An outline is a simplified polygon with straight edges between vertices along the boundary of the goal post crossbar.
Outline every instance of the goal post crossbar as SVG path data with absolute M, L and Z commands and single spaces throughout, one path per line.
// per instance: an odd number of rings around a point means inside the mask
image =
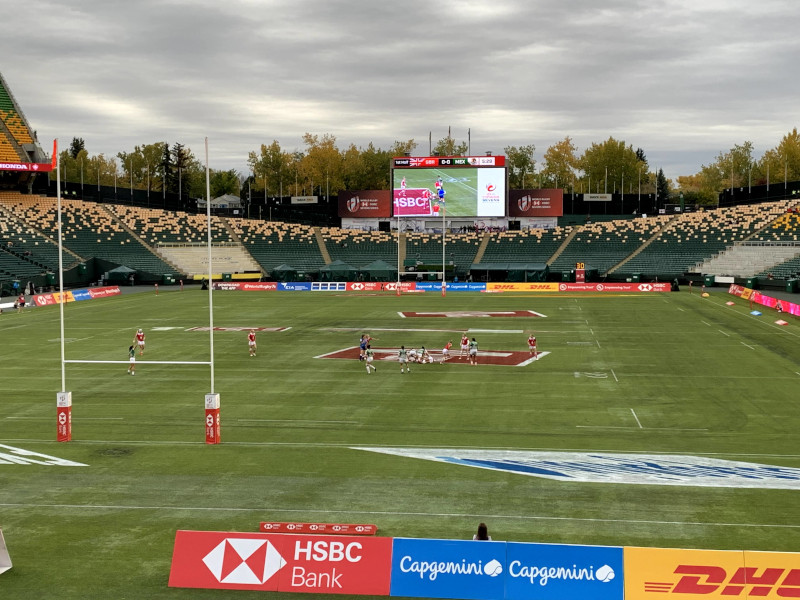
M 137 360 L 135 364 L 139 365 L 142 364 L 159 364 L 182 365 L 210 365 L 211 361 L 139 361 Z M 69 363 L 105 364 L 130 364 L 130 361 L 126 360 L 80 360 L 74 359 L 72 360 L 65 360 L 62 362 Z

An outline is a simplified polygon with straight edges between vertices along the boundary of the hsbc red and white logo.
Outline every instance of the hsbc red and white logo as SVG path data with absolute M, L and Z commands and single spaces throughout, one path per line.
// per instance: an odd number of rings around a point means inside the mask
M 389 595 L 390 587 L 392 538 L 292 534 L 177 531 L 169 581 L 171 587 L 349 594 Z
M 363 283 L 360 283 L 356 282 L 358 283 L 353 283 L 350 288 L 354 291 L 363 291 L 365 287 Z
M 638 287 L 639 291 L 646 292 L 654 291 L 653 290 L 653 286 L 650 284 L 640 284 Z
M 264 584 L 276 573 L 287 564 L 278 551 L 269 541 L 245 538 L 227 538 L 221 542 L 203 558 L 203 562 L 219 583 L 254 585 Z

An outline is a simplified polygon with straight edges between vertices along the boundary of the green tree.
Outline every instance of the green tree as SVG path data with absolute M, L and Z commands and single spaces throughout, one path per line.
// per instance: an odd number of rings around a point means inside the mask
M 215 198 L 227 194 L 236 195 L 238 196 L 240 192 L 240 181 L 239 174 L 233 169 L 225 171 L 212 170 L 209 177 L 211 198 Z
M 574 183 L 575 175 L 579 165 L 579 161 L 576 155 L 577 149 L 569 136 L 551 146 L 545 152 L 543 158 L 544 166 L 541 172 L 542 178 L 548 187 L 561 188 L 567 188 Z
M 434 155 L 445 156 L 465 156 L 468 151 L 468 143 L 463 141 L 458 143 L 451 135 L 450 131 L 448 129 L 448 136 L 437 141 L 433 148 Z
M 327 133 L 321 137 L 307 133 L 302 137 L 306 147 L 300 170 L 311 195 L 316 188 L 321 196 L 329 194 L 330 190 L 338 190 L 343 186 L 342 169 L 342 157 L 336 145 L 336 137 Z
M 133 180 L 133 187 L 137 189 L 162 189 L 162 176 L 159 168 L 165 143 L 160 141 L 152 144 L 137 145 L 132 152 L 121 152 L 117 153 L 122 171 L 121 177 L 123 186 Z
M 584 173 L 582 181 L 588 191 L 605 193 L 622 192 L 624 188 L 629 191 L 633 189 L 635 183 L 638 188 L 639 175 L 647 172 L 647 163 L 642 161 L 644 153 L 633 150 L 631 145 L 626 146 L 624 141 L 618 140 L 610 137 L 606 141 L 599 144 L 595 143 L 585 150 L 579 161 L 579 167 Z
M 662 205 L 670 201 L 670 182 L 665 176 L 662 169 L 658 169 L 656 179 L 658 202 Z
M 290 165 L 292 161 L 292 155 L 282 150 L 278 141 L 274 140 L 269 146 L 262 144 L 258 153 L 251 151 L 248 156 L 248 163 L 254 179 L 252 185 L 254 191 L 262 191 L 269 195 L 280 196 L 283 192 L 285 186 L 288 191 L 288 185 L 290 178 Z
M 513 189 L 525 189 L 526 177 L 534 172 L 536 163 L 534 157 L 535 145 L 532 144 L 523 146 L 509 146 L 504 149 L 509 180 L 509 187 Z
M 77 159 L 81 151 L 85 151 L 85 141 L 81 138 L 73 137 L 69 150 L 69 154 L 73 159 Z
M 769 184 L 782 183 L 786 181 L 795 181 L 800 179 L 800 137 L 796 127 L 790 132 L 786 134 L 775 148 L 767 150 L 762 157 L 756 164 L 753 169 L 754 185 L 756 180 L 761 184 L 771 183 Z

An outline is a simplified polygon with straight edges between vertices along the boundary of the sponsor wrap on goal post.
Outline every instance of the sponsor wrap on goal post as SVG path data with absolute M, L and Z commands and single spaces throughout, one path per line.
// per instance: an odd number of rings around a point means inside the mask
M 57 392 L 57 442 L 64 442 L 71 441 L 72 436 L 71 421 L 71 413 L 72 401 L 71 392 Z
M 217 444 L 221 443 L 220 403 L 220 395 L 215 393 L 213 394 L 206 394 L 205 399 L 205 440 L 206 444 Z

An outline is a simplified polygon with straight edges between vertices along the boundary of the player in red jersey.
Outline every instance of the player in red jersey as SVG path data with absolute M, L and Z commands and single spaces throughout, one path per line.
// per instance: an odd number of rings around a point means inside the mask
M 536 337 L 532 334 L 530 334 L 527 341 L 529 349 L 530 354 L 532 354 L 537 361 L 538 359 L 538 355 Z
M 256 335 L 255 330 L 251 330 L 248 334 L 248 341 L 249 353 L 251 357 L 256 356 L 257 345 L 256 344 Z
M 467 356 L 469 347 L 469 339 L 466 333 L 462 334 L 460 345 L 461 352 L 460 353 L 460 358 Z
M 134 340 L 139 349 L 139 355 L 142 356 L 145 348 L 145 334 L 140 327 L 136 332 Z
M 442 359 L 440 364 L 444 364 L 444 362 L 450 359 L 450 350 L 452 347 L 452 341 L 448 341 L 447 343 L 442 350 Z

